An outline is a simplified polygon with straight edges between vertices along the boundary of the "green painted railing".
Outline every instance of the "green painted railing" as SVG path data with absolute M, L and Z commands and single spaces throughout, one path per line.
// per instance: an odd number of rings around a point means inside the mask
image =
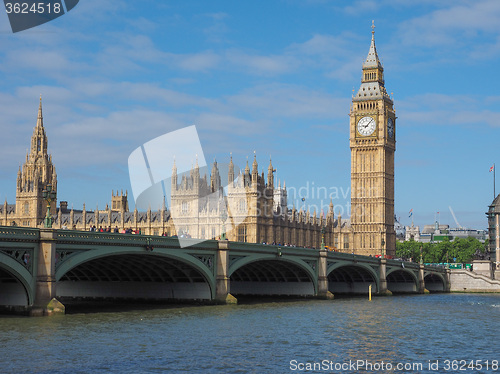
M 33 228 L 23 228 L 11 226 L 0 226 L 0 240 L 12 240 L 33 241 L 37 241 L 39 238 L 39 229 Z

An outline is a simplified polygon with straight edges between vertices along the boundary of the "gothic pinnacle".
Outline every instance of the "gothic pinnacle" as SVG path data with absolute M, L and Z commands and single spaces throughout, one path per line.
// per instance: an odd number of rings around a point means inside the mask
M 40 99 L 38 112 L 37 123 L 37 127 L 42 127 L 43 129 L 43 123 L 42 106 L 42 97 L 40 94 Z

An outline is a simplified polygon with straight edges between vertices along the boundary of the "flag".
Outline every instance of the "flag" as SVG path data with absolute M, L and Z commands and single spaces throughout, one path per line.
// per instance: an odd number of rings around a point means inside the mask
M 494 169 L 494 165 L 490 167 L 489 172 L 492 172 Z
M 413 209 L 412 208 L 409 212 L 409 218 L 412 217 L 412 216 L 413 212 L 412 214 Z

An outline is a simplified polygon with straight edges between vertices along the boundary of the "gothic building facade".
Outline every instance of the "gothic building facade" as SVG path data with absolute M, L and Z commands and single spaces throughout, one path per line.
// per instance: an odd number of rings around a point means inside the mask
M 174 235 L 202 239 L 216 239 L 224 235 L 231 241 L 275 243 L 320 248 L 323 234 L 326 245 L 331 248 L 338 247 L 349 251 L 350 233 L 348 221 L 334 218 L 332 203 L 328 215 L 317 217 L 318 213 L 288 208 L 286 186 L 275 186 L 273 165 L 270 160 L 267 176 L 258 172 L 258 164 L 255 155 L 251 170 L 247 162 L 244 172 L 235 175 L 235 168 L 231 157 L 227 179 L 227 192 L 225 194 L 217 162 L 213 163 L 210 176 L 201 176 L 197 163 L 188 174 L 178 175 L 175 163 L 172 170 L 171 205 L 168 210 L 164 202 L 162 209 L 155 211 L 149 209 L 145 212 L 129 211 L 127 192 L 112 191 L 110 204 L 104 209 L 87 210 L 84 204 L 82 209 L 68 209 L 68 201 L 60 201 L 57 208 L 57 175 L 48 150 L 48 142 L 43 122 L 42 103 L 40 98 L 37 121 L 25 162 L 18 172 L 15 204 L 4 203 L 0 208 L 0 225 L 9 226 L 43 227 L 47 211 L 47 202 L 42 194 L 50 187 L 56 194 L 50 204 L 49 214 L 53 217 L 53 227 L 60 229 L 78 230 L 105 229 L 122 232 L 128 229 L 148 235 Z
M 85 203 L 81 209 L 68 209 L 67 201 L 60 201 L 58 209 L 55 200 L 50 203 L 49 212 L 54 219 L 53 228 L 73 230 L 89 230 L 94 227 L 122 231 L 130 229 L 149 235 L 165 235 L 209 239 L 226 238 L 232 241 L 260 243 L 276 243 L 315 248 L 320 248 L 323 236 L 327 247 L 344 252 L 369 255 L 395 254 L 394 209 L 394 184 L 395 114 L 393 103 L 384 86 L 383 68 L 376 52 L 373 32 L 367 60 L 363 63 L 363 76 L 360 89 L 353 99 L 350 114 L 351 178 L 351 221 L 335 217 L 332 202 L 325 214 L 288 207 L 286 186 L 275 183 L 273 164 L 269 162 L 267 175 L 258 172 L 258 164 L 255 155 L 250 169 L 248 162 L 244 170 L 236 175 L 231 156 L 227 175 L 220 175 L 218 164 L 214 161 L 210 175 L 201 175 L 198 163 L 188 173 L 178 174 L 174 161 L 171 180 L 171 202 L 167 210 L 165 202 L 159 210 L 129 211 L 127 192 L 112 191 L 111 204 L 102 209 L 87 210 Z M 0 225 L 14 226 L 42 227 L 47 208 L 43 193 L 49 188 L 57 192 L 57 175 L 48 150 L 40 100 L 37 121 L 25 163 L 19 170 L 17 179 L 16 204 L 4 203 L 0 208 Z M 227 188 L 223 187 L 222 180 L 227 180 Z

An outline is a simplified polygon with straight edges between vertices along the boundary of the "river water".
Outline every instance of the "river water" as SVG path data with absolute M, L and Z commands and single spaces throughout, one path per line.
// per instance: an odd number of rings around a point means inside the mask
M 277 373 L 462 373 L 499 373 L 500 349 L 500 294 L 435 294 L 410 296 L 376 297 L 371 302 L 363 298 L 348 298 L 331 301 L 309 300 L 257 303 L 233 306 L 199 306 L 151 309 L 137 311 L 70 314 L 52 317 L 0 317 L 0 372 L 11 373 Z

